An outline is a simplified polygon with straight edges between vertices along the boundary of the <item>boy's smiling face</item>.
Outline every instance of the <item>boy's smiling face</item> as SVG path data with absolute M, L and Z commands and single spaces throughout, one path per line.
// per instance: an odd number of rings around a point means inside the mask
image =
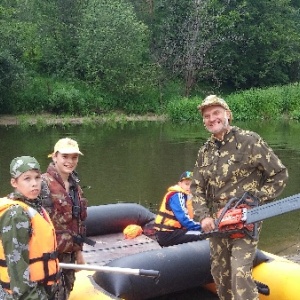
M 58 152 L 53 156 L 53 162 L 54 160 L 57 169 L 60 174 L 68 175 L 72 173 L 75 169 L 77 166 L 79 158 L 79 154 L 75 153 L 71 154 L 66 154 Z

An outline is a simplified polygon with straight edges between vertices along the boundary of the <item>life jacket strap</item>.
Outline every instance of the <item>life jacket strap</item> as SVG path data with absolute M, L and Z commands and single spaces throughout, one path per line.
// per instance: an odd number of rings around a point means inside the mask
M 155 228 L 159 230 L 163 230 L 163 229 L 171 231 L 178 229 L 179 229 L 178 227 L 170 226 L 171 225 L 159 224 L 155 224 Z
M 166 212 L 160 212 L 160 210 L 157 214 L 164 218 L 166 218 L 177 221 L 176 217 L 175 216 L 170 214 Z
M 10 290 L 10 283 L 9 282 L 5 282 L 0 279 L 0 283 L 2 288 L 6 290 Z
M 7 265 L 6 260 L 4 260 L 0 259 L 0 267 L 7 267 Z
M 54 281 L 54 282 L 58 280 L 58 264 L 57 267 L 56 273 L 52 274 L 54 275 L 49 275 L 49 267 L 48 262 L 51 260 L 56 260 L 58 257 L 58 252 L 56 251 L 52 251 L 54 252 L 47 253 L 43 253 L 42 257 L 34 258 L 35 259 L 30 259 L 30 264 L 32 264 L 36 262 L 41 261 L 43 262 L 44 276 L 45 278 L 38 282 L 44 285 L 47 285 L 49 281 Z
M 47 253 L 43 253 L 42 257 L 38 257 L 33 259 L 30 259 L 30 262 L 31 264 L 39 261 L 44 261 L 48 262 L 50 260 L 54 260 L 58 258 L 58 252 L 56 251 L 52 251 L 54 252 Z

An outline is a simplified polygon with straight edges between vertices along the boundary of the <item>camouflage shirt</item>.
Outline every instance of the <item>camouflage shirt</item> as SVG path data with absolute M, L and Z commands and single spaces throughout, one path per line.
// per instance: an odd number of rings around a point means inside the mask
M 288 172 L 286 168 L 272 150 L 258 134 L 235 127 L 232 127 L 230 131 L 225 134 L 223 141 L 216 140 L 213 136 L 200 148 L 194 170 L 194 176 L 191 187 L 191 191 L 193 196 L 193 204 L 195 211 L 195 216 L 201 220 L 208 216 L 215 217 L 215 213 L 226 204 L 227 201 L 233 197 L 241 197 L 247 191 L 259 198 L 261 202 L 273 200 L 280 194 L 286 185 L 288 176 Z
M 3 300 L 19 299 L 26 300 L 45 300 L 49 298 L 43 286 L 29 280 L 29 248 L 28 248 L 30 237 L 30 218 L 21 206 L 15 205 L 9 208 L 2 216 L 0 219 L 0 226 L 1 230 L 0 234 L 7 263 L 10 280 L 10 286 L 13 293 L 12 295 L 7 293 L 0 285 L 0 299 Z M 39 211 L 40 206 L 39 202 L 25 201 L 16 194 L 13 193 L 9 195 L 9 199 L 22 200 L 35 209 Z
M 83 249 L 83 243 L 80 239 L 76 242 L 75 237 L 79 238 L 85 236 L 85 227 L 83 223 L 86 217 L 87 209 L 87 201 L 83 196 L 82 190 L 79 184 L 79 180 L 75 172 L 69 175 L 70 190 L 69 194 L 66 190 L 63 180 L 56 169 L 54 164 L 50 163 L 47 169 L 47 172 L 42 175 L 43 182 L 42 183 L 42 190 L 41 192 L 42 204 L 49 214 L 55 228 L 58 247 L 58 253 L 68 253 Z M 71 194 L 71 189 L 75 193 Z M 76 215 L 74 208 L 76 208 Z

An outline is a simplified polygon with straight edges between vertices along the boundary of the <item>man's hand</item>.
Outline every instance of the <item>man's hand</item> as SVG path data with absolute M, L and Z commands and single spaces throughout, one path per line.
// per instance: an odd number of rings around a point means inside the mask
M 215 228 L 215 222 L 213 218 L 209 217 L 205 218 L 201 221 L 201 223 L 202 231 L 206 233 L 213 231 Z

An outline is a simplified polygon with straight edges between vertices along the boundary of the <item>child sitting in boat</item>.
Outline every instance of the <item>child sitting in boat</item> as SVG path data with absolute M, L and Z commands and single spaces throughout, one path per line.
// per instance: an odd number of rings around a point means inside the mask
M 201 228 L 200 223 L 193 220 L 193 209 L 189 198 L 190 192 L 190 187 L 192 180 L 193 173 L 188 171 L 187 171 L 180 175 L 179 181 L 176 185 L 169 187 L 167 192 L 162 201 L 159 211 L 155 220 L 156 237 L 159 244 L 163 247 L 200 240 L 200 230 Z

